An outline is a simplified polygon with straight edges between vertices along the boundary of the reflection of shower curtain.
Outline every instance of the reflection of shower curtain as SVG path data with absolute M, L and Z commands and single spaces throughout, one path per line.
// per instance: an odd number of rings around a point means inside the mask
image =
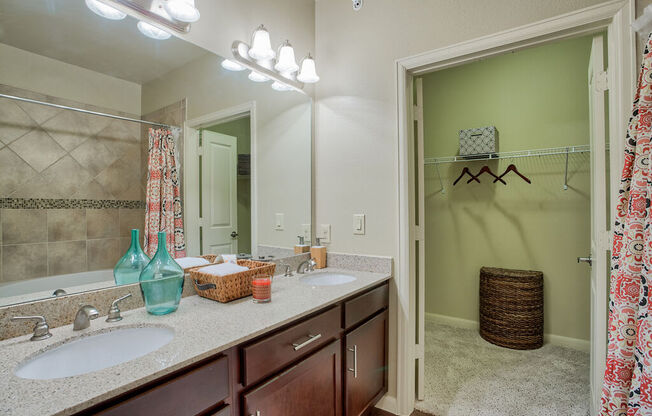
M 652 188 L 652 169 L 650 162 L 652 127 L 652 35 L 650 35 L 645 51 L 633 112 L 626 137 L 625 160 L 621 181 L 613 239 L 609 324 L 609 340 L 607 362 L 602 398 L 601 416 L 635 416 L 652 415 L 652 324 L 649 313 L 652 296 L 650 282 L 652 274 L 652 210 L 651 206 Z
M 176 141 L 180 132 L 162 128 L 149 128 L 149 145 L 148 168 L 146 195 L 146 208 L 144 244 L 144 250 L 151 258 L 156 251 L 158 240 L 157 232 L 166 231 L 166 243 L 169 253 L 175 258 L 185 256 L 185 242 L 184 238 L 178 157 Z

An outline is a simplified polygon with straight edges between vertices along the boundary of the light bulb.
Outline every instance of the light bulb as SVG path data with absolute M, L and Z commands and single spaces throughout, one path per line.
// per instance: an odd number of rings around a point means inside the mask
M 248 53 L 250 57 L 256 60 L 269 60 L 275 58 L 275 53 L 271 47 L 271 44 L 269 32 L 265 29 L 263 25 L 260 25 L 254 32 L 252 36 L 251 48 L 249 49 Z
M 119 10 L 97 0 L 84 0 L 88 8 L 95 13 L 100 16 L 112 20 L 121 20 L 125 18 L 126 14 Z
M 234 61 L 228 59 L 224 59 L 221 63 L 221 66 L 225 69 L 230 71 L 234 71 L 236 72 L 245 70 L 246 68 Z
M 200 14 L 198 10 L 195 6 L 195 0 L 166 0 L 164 4 L 165 9 L 170 16 L 175 19 L 179 21 L 186 22 L 195 22 L 200 19 Z
M 252 70 L 249 75 L 248 77 L 251 81 L 256 82 L 265 82 L 269 80 L 270 79 L 266 76 L 257 72 Z
M 315 83 L 319 81 L 320 77 L 316 74 L 315 63 L 313 59 L 309 53 L 308 56 L 302 61 L 301 70 L 297 76 L 297 80 L 304 83 Z
M 294 51 L 288 40 L 286 40 L 279 48 L 277 64 L 273 67 L 280 72 L 293 73 L 299 70 L 299 67 L 296 62 Z

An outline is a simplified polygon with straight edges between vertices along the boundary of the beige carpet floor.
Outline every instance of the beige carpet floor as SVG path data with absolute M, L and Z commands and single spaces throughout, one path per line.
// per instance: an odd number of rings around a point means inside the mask
M 483 340 L 476 330 L 463 329 L 427 321 L 425 341 L 425 400 L 416 402 L 416 409 L 437 416 L 587 416 L 589 412 L 589 353 L 546 344 L 538 350 L 520 351 L 499 347 Z

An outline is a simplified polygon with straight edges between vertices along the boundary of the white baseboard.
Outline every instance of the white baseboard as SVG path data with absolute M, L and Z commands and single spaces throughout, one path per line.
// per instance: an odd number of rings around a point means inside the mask
M 544 343 L 573 349 L 585 352 L 590 352 L 590 341 L 586 340 L 567 337 L 551 334 L 544 334 Z M 424 318 L 428 321 L 466 329 L 472 329 L 477 330 L 479 327 L 479 322 L 471 320 L 432 313 L 426 313 Z
M 385 394 L 378 402 L 375 406 L 380 409 L 393 414 L 398 414 L 397 402 L 396 398 Z

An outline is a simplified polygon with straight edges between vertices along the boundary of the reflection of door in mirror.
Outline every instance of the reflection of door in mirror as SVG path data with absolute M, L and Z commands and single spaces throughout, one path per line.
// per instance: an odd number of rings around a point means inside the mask
M 251 228 L 250 195 L 248 164 L 244 163 L 249 153 L 249 129 L 250 121 L 248 116 L 209 127 L 201 131 L 201 191 L 200 195 L 201 213 L 201 249 L 203 254 L 251 253 Z

